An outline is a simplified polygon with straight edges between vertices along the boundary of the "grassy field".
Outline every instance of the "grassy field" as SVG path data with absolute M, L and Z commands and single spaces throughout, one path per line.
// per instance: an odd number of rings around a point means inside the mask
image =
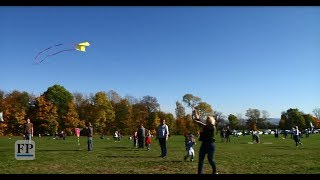
M 158 143 L 153 137 L 150 150 L 134 148 L 132 140 L 125 137 L 119 142 L 114 142 L 112 138 L 108 137 L 101 139 L 98 137 L 94 137 L 94 144 L 92 153 L 87 151 L 86 137 L 80 137 L 80 146 L 78 146 L 77 137 L 67 137 L 66 140 L 55 140 L 51 137 L 34 138 L 36 148 L 34 160 L 16 160 L 14 150 L 15 141 L 21 139 L 21 137 L 0 137 L 0 174 L 197 174 L 198 152 L 201 142 L 197 142 L 195 149 L 196 155 L 194 162 L 187 161 L 183 161 L 183 157 L 186 153 L 184 145 L 184 136 L 172 136 L 168 141 L 168 157 L 165 159 L 160 158 L 160 148 Z M 313 134 L 308 138 L 302 138 L 303 148 L 299 147 L 295 147 L 294 140 L 289 138 L 285 139 L 275 139 L 273 135 L 261 135 L 261 144 L 250 144 L 252 136 L 231 137 L 231 143 L 222 143 L 217 136 L 215 159 L 219 174 L 320 174 L 320 134 Z M 205 158 L 204 171 L 205 174 L 211 174 L 211 167 Z

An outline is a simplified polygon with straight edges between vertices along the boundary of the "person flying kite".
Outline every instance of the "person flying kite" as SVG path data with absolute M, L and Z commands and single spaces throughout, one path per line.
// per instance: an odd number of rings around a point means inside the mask
M 73 45 L 73 48 L 69 48 L 63 49 L 53 53 L 45 55 L 45 56 L 40 59 L 39 59 L 43 53 L 45 53 L 51 49 L 52 49 L 63 46 L 63 44 L 57 44 L 53 46 L 47 48 L 37 54 L 34 59 L 35 63 L 38 64 L 42 63 L 44 60 L 51 56 L 57 55 L 57 54 L 68 51 L 72 51 L 77 50 L 82 52 L 86 52 L 86 47 L 91 45 L 90 44 L 89 42 L 82 42 Z

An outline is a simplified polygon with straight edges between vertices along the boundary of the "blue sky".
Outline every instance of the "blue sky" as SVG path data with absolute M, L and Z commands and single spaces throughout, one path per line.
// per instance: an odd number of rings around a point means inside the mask
M 314 108 L 320 107 L 319 79 L 320 75 L 320 7 L 235 7 L 179 7 L 169 6 L 159 7 L 153 6 L 145 7 L 85 6 L 35 7 L 18 7 L 2 6 L 0 10 L 0 35 L 2 42 L 0 46 L 1 69 L 0 74 L 0 89 L 8 92 L 14 90 L 25 91 L 39 95 L 55 84 L 63 85 L 69 92 L 80 92 L 86 94 L 113 90 L 123 97 L 129 95 L 139 98 L 149 95 L 157 98 L 162 111 L 174 113 L 176 101 L 182 101 L 183 95 L 190 93 L 201 98 L 215 110 L 221 112 L 226 116 L 230 114 L 244 114 L 249 107 L 268 111 L 271 117 L 279 118 L 282 112 L 294 107 L 306 113 L 311 113 Z M 32 64 L 37 53 L 50 46 L 61 43 L 67 45 L 88 40 L 91 44 L 85 53 L 77 51 L 65 52 L 48 58 L 39 65 Z

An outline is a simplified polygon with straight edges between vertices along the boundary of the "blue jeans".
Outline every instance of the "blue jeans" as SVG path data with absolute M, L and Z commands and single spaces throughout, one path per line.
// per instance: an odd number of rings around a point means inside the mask
M 198 172 L 198 174 L 202 174 L 203 172 L 203 167 L 205 155 L 207 154 L 207 158 L 212 168 L 212 173 L 215 174 L 216 172 L 216 166 L 215 162 L 213 158 L 215 150 L 215 143 L 206 143 L 202 142 L 199 152 Z
M 31 136 L 32 138 L 31 134 L 26 133 L 24 139 L 27 140 L 31 140 Z
M 161 150 L 161 156 L 163 157 L 167 156 L 167 151 L 166 142 L 166 138 L 159 138 L 159 142 Z
M 88 151 L 92 151 L 93 145 L 93 141 L 92 137 L 88 137 L 88 142 L 87 140 L 88 146 Z

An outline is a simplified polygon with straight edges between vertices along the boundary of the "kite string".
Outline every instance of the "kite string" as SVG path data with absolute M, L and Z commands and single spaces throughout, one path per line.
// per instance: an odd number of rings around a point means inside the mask
M 36 63 L 38 64 L 42 63 L 45 59 L 51 56 L 58 54 L 62 52 L 69 51 L 73 51 L 77 49 L 64 49 L 66 50 L 62 50 L 52 54 L 50 54 L 46 56 L 41 60 Z
M 38 64 L 42 63 L 45 59 L 51 56 L 53 56 L 62 52 L 69 51 L 77 50 L 76 48 L 78 44 L 79 43 L 69 43 L 67 44 L 71 44 L 75 47 L 72 49 L 65 49 L 52 54 L 50 54 L 46 56 L 42 59 L 39 61 L 37 61 L 38 57 L 44 52 L 50 50 L 50 49 L 58 46 L 65 45 L 61 43 L 59 44 L 57 44 L 47 48 L 37 54 L 34 59 L 35 63 Z
M 64 44 L 56 44 L 56 45 L 49 47 L 40 52 L 35 56 L 34 60 L 36 60 L 37 59 L 39 55 L 48 50 L 54 47 L 60 46 Z

